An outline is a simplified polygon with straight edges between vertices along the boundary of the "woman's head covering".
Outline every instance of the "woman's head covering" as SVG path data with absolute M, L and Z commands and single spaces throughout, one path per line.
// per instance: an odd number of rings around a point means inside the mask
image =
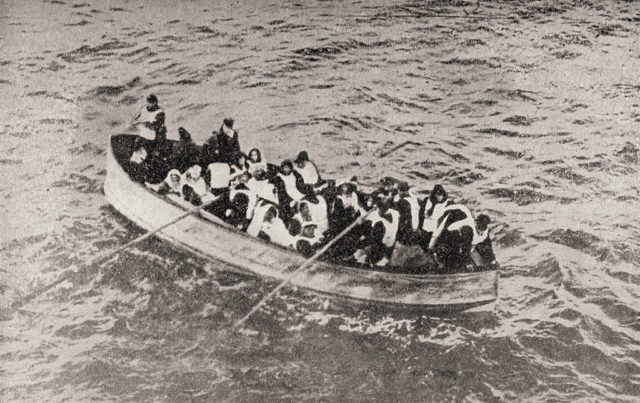
M 182 179 L 181 181 L 182 176 L 179 170 L 175 169 L 173 169 L 168 172 L 167 176 L 164 181 L 170 188 L 173 191 L 180 192 L 182 184 Z M 178 177 L 178 178 L 177 182 L 172 179 L 174 175 Z

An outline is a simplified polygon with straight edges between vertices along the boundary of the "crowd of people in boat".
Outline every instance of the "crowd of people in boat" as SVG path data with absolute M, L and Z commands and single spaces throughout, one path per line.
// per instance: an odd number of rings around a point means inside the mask
M 202 145 L 195 144 L 189 132 L 181 126 L 178 130 L 179 142 L 168 141 L 164 113 L 154 95 L 149 95 L 146 106 L 135 116 L 133 123 L 139 130 L 131 156 L 125 168 L 133 180 L 143 183 L 160 194 L 183 199 L 197 207 L 205 203 L 204 209 L 229 224 L 249 234 L 298 251 L 308 257 L 363 215 L 374 209 L 360 225 L 354 227 L 329 250 L 330 258 L 371 266 L 419 266 L 431 261 L 443 272 L 462 271 L 486 266 L 495 262 L 488 226 L 490 219 L 484 213 L 475 218 L 469 208 L 450 199 L 442 185 L 436 185 L 424 199 L 407 183 L 388 177 L 384 178 L 377 189 L 371 192 L 361 190 L 355 177 L 339 180 L 324 180 L 306 151 L 301 151 L 293 161 L 287 159 L 276 165 L 266 162 L 258 148 L 252 148 L 246 154 L 241 150 L 238 133 L 231 118 L 224 119 L 219 129 Z

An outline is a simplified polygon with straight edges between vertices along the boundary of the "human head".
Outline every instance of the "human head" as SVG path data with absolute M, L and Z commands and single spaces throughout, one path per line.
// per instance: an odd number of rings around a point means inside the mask
M 237 165 L 239 166 L 244 166 L 247 160 L 247 155 L 243 153 L 239 153 L 237 157 Z
M 173 169 L 168 173 L 168 177 L 172 183 L 178 183 L 180 180 L 181 176 L 180 171 L 177 170 L 177 169 Z
M 308 155 L 306 151 L 301 151 L 298 155 L 295 160 L 295 164 L 300 167 L 304 167 L 309 160 L 309 159 Z
M 150 94 L 146 99 L 147 103 L 151 106 L 154 106 L 158 104 L 158 98 L 154 94 Z
M 255 163 L 260 162 L 261 162 L 261 153 L 259 149 L 258 148 L 254 148 L 250 150 L 248 155 L 250 160 L 251 161 Z
M 487 229 L 488 225 L 491 221 L 491 220 L 489 216 L 484 214 L 480 214 L 476 219 L 476 223 L 478 230 L 483 231 Z
M 356 185 L 347 181 L 339 186 L 339 190 L 340 194 L 347 195 L 347 196 L 351 195 L 355 190 L 356 192 Z
M 228 118 L 228 117 L 223 120 L 223 125 L 229 128 L 229 129 L 233 129 L 234 121 L 232 118 Z
M 283 160 L 281 164 L 281 172 L 285 175 L 289 175 L 293 170 L 293 165 L 291 161 L 289 160 Z
M 409 190 L 411 187 L 408 183 L 404 182 L 400 182 L 398 185 L 398 190 L 399 194 L 401 197 L 405 197 L 409 195 Z
M 447 199 L 447 194 L 443 186 L 439 184 L 435 185 L 431 193 L 432 201 L 440 203 L 446 201 Z
M 397 185 L 397 181 L 394 178 L 386 176 L 388 177 L 384 177 L 381 181 L 381 185 L 382 189 L 386 192 L 391 192 L 395 189 Z

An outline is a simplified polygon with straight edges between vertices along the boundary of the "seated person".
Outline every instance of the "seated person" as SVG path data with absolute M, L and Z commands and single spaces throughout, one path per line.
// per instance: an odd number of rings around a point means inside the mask
M 182 176 L 182 197 L 194 205 L 198 206 L 209 199 L 209 194 L 206 182 L 201 176 L 202 168 L 198 165 L 194 165 L 187 170 Z
M 376 201 L 376 205 L 377 211 L 372 214 L 364 221 L 372 227 L 362 238 L 358 249 L 354 255 L 355 260 L 360 263 L 365 263 L 374 264 L 377 266 L 387 266 L 390 260 L 396 240 L 399 222 L 399 214 L 396 210 L 392 208 L 392 199 L 388 197 L 379 197 Z
M 411 186 L 405 182 L 400 182 L 398 188 L 398 194 L 394 200 L 394 207 L 400 214 L 400 221 L 398 233 L 398 242 L 407 246 L 419 243 L 420 236 L 418 232 L 420 221 L 420 210 L 422 202 L 419 198 L 410 192 Z
M 249 165 L 247 161 L 248 159 L 247 155 L 243 153 L 239 153 L 236 159 L 235 163 L 230 166 L 230 174 L 232 183 L 236 184 L 238 181 L 237 179 L 242 175 L 249 172 Z
M 192 140 L 191 134 L 187 130 L 182 127 L 178 129 L 179 138 L 180 138 L 179 142 L 174 144 L 169 158 L 170 164 L 181 172 L 185 172 L 190 167 L 199 162 L 201 157 L 199 148 Z
M 209 184 L 210 190 L 214 195 L 217 195 L 228 191 L 231 177 L 230 176 L 230 168 L 228 164 L 220 162 L 215 162 L 208 165 L 207 170 L 205 176 L 205 181 Z
M 426 251 L 440 219 L 443 215 L 447 206 L 453 204 L 442 185 L 436 184 L 430 193 L 429 197 L 424 199 L 420 211 L 420 228 L 419 232 L 420 236 L 419 245 Z
M 308 155 L 306 151 L 301 151 L 298 155 L 294 162 L 295 162 L 296 166 L 295 170 L 299 173 L 302 178 L 303 183 L 312 186 L 317 191 L 319 191 L 325 187 L 326 187 L 326 182 L 321 179 L 318 169 L 314 162 L 310 161 Z
M 172 169 L 167 175 L 164 181 L 161 183 L 157 189 L 157 192 L 163 195 L 173 194 L 181 196 L 182 190 L 182 174 L 176 169 Z
M 300 228 L 299 235 L 308 241 L 311 246 L 316 246 L 324 241 L 325 232 L 329 229 L 327 206 L 325 199 L 321 196 L 315 196 L 311 199 L 305 199 L 299 203 L 299 213 L 295 214 L 292 221 L 295 221 Z
M 263 170 L 266 174 L 268 167 L 266 161 L 263 161 L 262 154 L 258 148 L 253 148 L 249 151 L 248 156 L 249 158 L 247 162 L 248 164 L 248 171 L 250 175 L 254 176 L 257 170 Z
M 209 187 L 209 192 L 216 198 L 204 209 L 208 212 L 222 219 L 225 219 L 225 213 L 229 205 L 229 194 L 230 168 L 228 164 L 220 162 L 215 162 L 208 165 L 205 177 L 205 183 L 208 183 Z
M 301 202 L 306 196 L 315 197 L 312 187 L 303 183 L 302 178 L 299 173 L 293 170 L 293 166 L 292 162 L 288 160 L 284 160 L 281 164 L 281 168 L 274 181 L 276 191 L 280 205 L 280 209 L 281 217 L 287 222 L 293 216 L 297 203 Z
M 167 131 L 166 126 L 163 126 L 158 129 L 155 140 L 152 143 L 152 154 L 155 158 L 163 161 L 167 164 L 171 162 L 169 159 L 172 154 L 172 146 L 171 142 L 167 140 Z
M 495 257 L 492 251 L 485 249 L 477 252 L 480 259 L 476 262 L 471 255 L 476 246 L 482 243 L 485 248 L 490 247 L 490 240 L 486 242 L 489 236 L 488 229 L 489 217 L 483 214 L 476 221 L 467 206 L 458 204 L 447 206 L 429 243 L 429 251 L 434 252 L 441 269 L 445 272 L 453 272 L 464 271 L 467 265 L 473 263 L 479 266 L 485 264 L 483 257 L 480 252 L 490 260 L 485 263 L 493 263 Z
M 260 169 L 255 171 L 251 179 L 247 181 L 246 185 L 251 191 L 255 193 L 257 197 L 266 200 L 278 205 L 278 198 L 276 194 L 275 186 L 268 181 L 264 170 Z
M 249 176 L 247 172 L 238 177 L 238 183 L 230 189 L 229 198 L 229 205 L 227 210 L 225 213 L 226 221 L 242 230 L 246 229 L 253 216 L 255 207 L 258 200 L 258 196 L 245 185 L 249 180 Z
M 125 164 L 124 168 L 134 182 L 156 184 L 162 182 L 168 170 L 165 163 L 153 157 L 148 151 L 148 143 L 145 139 L 137 138 L 134 143 L 132 156 L 127 164 Z
M 203 145 L 200 157 L 200 165 L 209 167 L 209 164 L 217 162 L 222 162 L 222 153 L 219 143 L 218 145 L 217 135 L 213 134 Z

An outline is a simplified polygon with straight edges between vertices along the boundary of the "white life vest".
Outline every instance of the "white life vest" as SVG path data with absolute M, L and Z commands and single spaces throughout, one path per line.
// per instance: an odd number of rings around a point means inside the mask
M 475 246 L 480 243 L 484 241 L 487 237 L 489 233 L 488 228 L 483 231 L 479 233 L 477 230 L 476 222 L 474 217 L 470 210 L 466 206 L 458 204 L 452 204 L 445 209 L 445 212 L 452 210 L 459 210 L 465 213 L 466 218 L 455 222 L 449 225 L 447 229 L 451 231 L 459 230 L 466 226 L 470 227 L 473 232 L 472 246 Z
M 201 167 L 197 165 L 190 167 L 183 175 L 182 178 L 182 182 L 183 186 L 188 185 L 192 188 L 195 194 L 202 198 L 208 194 L 208 189 L 206 184 L 204 180 L 201 176 Z M 184 197 L 184 194 L 181 195 Z
M 305 184 L 314 185 L 319 182 L 319 175 L 314 165 L 311 161 L 307 161 L 303 169 L 296 166 L 295 170 L 302 176 L 303 181 Z
M 253 219 L 248 227 L 246 232 L 250 235 L 256 237 L 259 233 L 261 229 L 264 222 L 264 217 L 270 208 L 275 207 L 270 203 L 268 203 L 262 200 L 258 201 L 254 210 Z
M 489 234 L 489 230 L 488 228 L 481 232 L 477 232 L 477 230 L 475 226 L 474 227 L 474 234 L 472 244 L 474 247 L 479 244 L 486 240 Z
M 147 158 L 148 154 L 146 148 L 140 148 L 131 155 L 130 161 L 139 164 L 143 162 Z
M 155 140 L 156 134 L 155 130 L 149 127 L 151 123 L 155 122 L 156 118 L 158 114 L 164 111 L 160 108 L 157 110 L 152 112 L 148 111 L 147 107 L 143 107 L 138 118 L 136 122 L 139 129 L 139 135 L 144 138 L 150 140 Z
M 262 170 L 267 171 L 267 166 L 266 162 L 262 161 L 258 162 L 247 161 L 249 166 L 248 171 L 250 175 L 254 176 L 255 174 L 258 170 Z
M 245 215 L 246 219 L 252 219 L 254 212 L 258 199 L 257 195 L 253 191 L 246 189 L 236 189 L 234 188 L 230 190 L 230 200 L 234 199 L 236 195 L 241 194 L 247 195 L 248 200 L 247 209 Z
M 399 224 L 399 212 L 393 209 L 389 209 L 387 212 L 392 215 L 392 219 L 390 223 L 387 219 L 381 217 L 378 210 L 371 214 L 367 220 L 371 222 L 373 226 L 380 221 L 385 227 L 385 233 L 383 237 L 382 242 L 385 246 L 389 247 L 393 247 L 395 243 Z
M 275 187 L 270 183 L 266 180 L 259 181 L 252 177 L 245 185 L 260 198 L 273 202 L 278 204 L 278 199 L 275 193 Z
M 415 196 L 409 196 L 409 197 L 402 198 L 408 202 L 409 202 L 411 214 L 411 224 L 414 231 L 418 230 L 419 226 L 419 219 L 420 203 L 419 199 Z
M 321 196 L 317 196 L 318 201 L 319 202 L 315 204 L 307 201 L 302 202 L 307 206 L 311 217 L 311 221 L 302 220 L 302 217 L 300 217 L 301 222 L 303 226 L 311 224 L 317 226 L 317 233 L 321 235 L 328 230 L 329 226 L 328 219 L 328 212 L 326 200 Z
M 286 193 L 294 200 L 296 201 L 300 201 L 306 196 L 297 189 L 296 184 L 296 178 L 292 172 L 288 175 L 284 175 L 278 172 L 278 175 L 282 180 L 285 186 Z
M 445 202 L 437 203 L 433 209 L 431 216 L 425 215 L 423 224 L 422 229 L 426 232 L 432 233 L 436 231 L 438 224 L 439 219 L 444 215 L 446 207 L 448 206 L 448 201 L 443 201 Z M 425 214 L 431 208 L 432 204 L 428 199 L 425 208 Z
M 228 164 L 224 163 L 210 163 L 207 168 L 210 173 L 210 187 L 213 189 L 225 188 L 229 187 L 230 177 L 230 168 Z
M 267 235 L 268 235 L 271 241 L 272 242 L 283 246 L 290 247 L 294 246 L 296 241 L 297 241 L 297 237 L 291 236 L 289 232 L 281 218 L 276 216 L 269 222 L 263 222 L 261 230 Z
M 345 196 L 344 194 L 340 194 L 337 198 L 341 200 L 344 208 L 346 209 L 348 208 L 352 208 L 357 212 L 362 210 L 360 205 L 359 202 L 356 192 L 352 192 L 350 196 Z

